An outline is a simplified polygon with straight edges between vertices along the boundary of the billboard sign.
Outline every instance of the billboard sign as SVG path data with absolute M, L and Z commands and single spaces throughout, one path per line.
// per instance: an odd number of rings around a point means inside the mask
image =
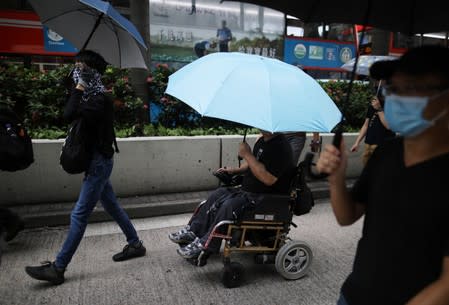
M 314 39 L 299 38 L 293 37 L 286 37 L 284 41 L 284 61 L 304 69 L 343 70 L 340 67 L 355 56 L 356 48 L 355 44 L 351 43 L 334 41 L 329 41 Z
M 45 26 L 43 26 L 44 40 L 44 46 L 46 51 L 53 52 L 71 52 L 75 53 L 78 52 L 78 49 L 74 47 L 71 43 L 66 40 L 61 36 L 57 33 Z
M 254 54 L 282 59 L 283 53 L 284 13 L 250 4 L 231 2 L 219 3 L 215 0 L 195 0 L 195 9 L 192 9 L 192 0 L 150 0 L 150 35 L 152 60 L 156 62 L 166 62 L 186 64 L 198 58 L 194 51 L 195 44 L 201 41 L 218 42 L 218 31 L 222 26 L 223 20 L 232 34 L 232 39 L 229 43 L 229 51 Z M 219 52 L 218 46 L 208 52 Z

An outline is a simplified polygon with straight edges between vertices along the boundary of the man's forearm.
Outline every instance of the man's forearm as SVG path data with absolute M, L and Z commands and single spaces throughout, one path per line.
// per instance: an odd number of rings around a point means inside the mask
M 337 179 L 334 181 L 330 182 L 330 196 L 331 204 L 333 211 L 338 223 L 343 226 L 350 225 L 356 221 L 362 216 L 364 211 L 361 205 L 357 204 L 352 198 L 348 190 L 347 191 L 346 183 L 344 179 Z
M 449 283 L 441 279 L 434 282 L 428 286 L 419 293 L 409 301 L 406 305 L 449 305 Z
M 277 178 L 267 171 L 263 163 L 259 162 L 255 157 L 255 156 L 251 154 L 246 157 L 245 160 L 248 165 L 249 168 L 256 178 L 263 183 L 268 186 L 270 186 L 274 184 L 277 180 Z
M 248 169 L 248 164 L 245 162 L 241 164 L 240 167 L 233 167 L 228 169 L 228 173 L 231 174 L 241 174 L 247 171 Z
M 363 125 L 359 132 L 358 136 L 355 142 L 355 144 L 359 145 L 361 141 L 365 138 L 367 131 L 369 122 L 366 120 Z

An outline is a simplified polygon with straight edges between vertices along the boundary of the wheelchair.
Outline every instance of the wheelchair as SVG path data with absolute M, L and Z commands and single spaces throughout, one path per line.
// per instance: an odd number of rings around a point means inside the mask
M 303 166 L 298 166 L 293 177 L 289 194 L 261 194 L 261 200 L 253 209 L 245 210 L 238 219 L 221 221 L 215 226 L 200 255 L 196 258 L 187 260 L 193 264 L 199 266 L 205 266 L 209 254 L 206 249 L 213 238 L 220 238 L 224 239 L 223 261 L 224 265 L 222 277 L 222 282 L 225 287 L 232 288 L 240 286 L 244 277 L 244 269 L 242 264 L 231 260 L 232 253 L 246 252 L 255 254 L 255 263 L 264 264 L 274 264 L 278 273 L 287 280 L 296 280 L 306 275 L 313 261 L 313 253 L 311 248 L 306 242 L 291 240 L 288 236 L 291 226 L 298 227 L 292 221 L 295 205 L 297 204 L 298 188 L 303 178 Z M 219 233 L 217 229 L 227 226 L 226 234 Z M 201 207 L 204 201 L 195 210 L 194 215 Z

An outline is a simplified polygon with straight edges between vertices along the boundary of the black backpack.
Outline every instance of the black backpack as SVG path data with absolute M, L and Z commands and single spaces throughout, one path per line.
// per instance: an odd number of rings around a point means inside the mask
M 86 124 L 82 118 L 78 118 L 78 119 L 74 121 L 63 144 L 60 156 L 60 164 L 65 171 L 70 174 L 77 174 L 85 172 L 88 168 L 92 155 L 89 149 L 87 141 L 86 132 Z
M 306 182 L 305 172 L 305 168 L 306 164 L 303 160 L 298 166 L 296 175 L 294 179 L 295 192 L 296 194 L 295 203 L 293 209 L 293 213 L 297 216 L 303 215 L 309 213 L 314 205 L 314 199 L 313 194 Z
M 21 121 L 13 111 L 5 107 L 0 107 L 0 170 L 8 171 L 12 172 L 25 169 L 31 165 L 34 161 L 34 157 L 32 143 L 31 139 L 28 134 Z

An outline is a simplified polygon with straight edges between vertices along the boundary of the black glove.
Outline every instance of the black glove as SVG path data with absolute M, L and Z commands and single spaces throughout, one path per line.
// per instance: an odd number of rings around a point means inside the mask
M 67 92 L 71 92 L 71 91 L 75 85 L 71 75 L 70 75 L 62 78 L 60 82 L 62 86 L 66 89 Z
M 73 70 L 75 69 L 72 69 L 68 74 L 62 77 L 59 82 L 66 90 L 66 93 L 70 93 L 76 84 L 74 83 L 73 76 Z

